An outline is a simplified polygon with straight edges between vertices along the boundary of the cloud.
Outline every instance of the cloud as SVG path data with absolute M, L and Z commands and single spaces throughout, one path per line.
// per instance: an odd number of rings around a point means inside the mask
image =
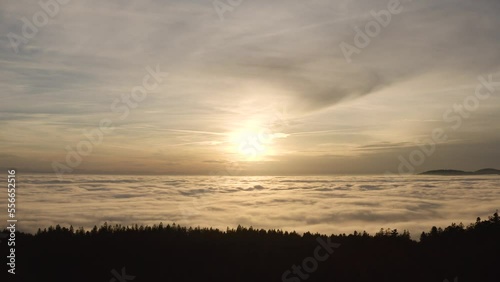
M 499 204 L 498 176 L 470 177 L 460 177 L 441 179 L 437 177 L 419 176 L 405 178 L 401 181 L 388 181 L 377 176 L 253 177 L 237 177 L 231 183 L 219 182 L 219 178 L 206 176 L 115 176 L 77 175 L 64 182 L 58 182 L 55 176 L 39 174 L 23 174 L 22 178 L 23 188 L 16 193 L 23 201 L 22 209 L 23 220 L 19 222 L 20 230 L 34 232 L 38 229 L 58 224 L 89 228 L 107 221 L 111 224 L 142 224 L 175 223 L 184 225 L 220 228 L 235 227 L 240 224 L 257 228 L 282 228 L 289 231 L 332 233 L 350 233 L 354 230 L 365 230 L 373 234 L 381 228 L 409 229 L 415 238 L 423 231 L 427 231 L 433 226 L 448 226 L 451 222 L 467 224 L 474 221 L 477 216 L 486 217 L 497 209 Z M 6 204 L 5 197 L 0 204 Z
M 15 53 L 6 35 L 10 32 L 22 34 L 22 17 L 31 18 L 41 7 L 23 0 L 3 3 L 0 18 L 0 61 L 2 65 L 0 87 L 4 90 L 0 107 L 0 132 L 11 132 L 1 138 L 0 149 L 18 156 L 17 163 L 33 171 L 51 171 L 50 162 L 64 158 L 65 147 L 81 140 L 83 130 L 96 127 L 102 118 L 113 119 L 117 128 L 79 169 L 83 172 L 105 172 L 205 173 L 214 169 L 214 165 L 203 161 L 209 159 L 234 161 L 237 157 L 228 145 L 227 135 L 240 129 L 246 120 L 270 120 L 278 108 L 286 107 L 289 123 L 276 134 L 277 142 L 272 160 L 290 160 L 289 152 L 320 157 L 315 161 L 322 164 L 326 154 L 339 156 L 337 163 L 346 155 L 372 154 L 376 148 L 384 152 L 377 162 L 381 163 L 402 145 L 430 132 L 445 110 L 474 92 L 477 75 L 500 74 L 498 1 L 402 1 L 403 12 L 392 17 L 390 24 L 348 63 L 339 47 L 340 42 L 353 43 L 356 25 L 361 28 L 372 19 L 370 11 L 379 11 L 387 6 L 387 0 L 326 1 L 245 1 L 221 22 L 211 2 L 170 1 L 112 2 L 102 3 L 98 1 L 72 2 L 62 7 L 55 17 Z M 485 102 L 454 138 L 464 143 L 472 136 L 489 146 L 498 143 L 500 136 L 493 130 L 500 119 L 499 100 L 497 96 Z M 133 111 L 126 120 L 117 120 L 117 114 L 111 111 L 111 105 L 142 82 L 146 66 L 157 66 L 170 76 Z

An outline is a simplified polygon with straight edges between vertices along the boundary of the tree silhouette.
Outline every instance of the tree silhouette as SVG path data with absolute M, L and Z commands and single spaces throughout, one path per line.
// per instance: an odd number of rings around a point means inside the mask
M 409 232 L 405 230 L 401 233 L 396 229 L 382 229 L 373 236 L 364 231 L 330 236 L 308 232 L 301 234 L 275 229 L 267 230 L 239 225 L 236 229 L 228 228 L 224 231 L 212 228 L 186 227 L 175 224 L 145 226 L 141 225 L 125 226 L 106 223 L 88 230 L 81 228 L 56 226 L 38 230 L 35 234 L 16 233 L 16 265 L 20 268 L 13 281 L 110 281 L 110 271 L 126 268 L 128 277 L 135 277 L 133 281 L 279 281 L 285 271 L 301 264 L 306 258 L 313 257 L 316 249 L 321 246 L 318 240 L 338 243 L 342 245 L 324 261 L 319 263 L 315 271 L 309 274 L 307 281 L 433 281 L 437 282 L 448 281 L 446 277 L 460 277 L 460 281 L 500 281 L 500 275 L 497 269 L 500 259 L 500 222 L 497 211 L 486 220 L 467 225 L 453 223 L 446 228 L 434 227 L 420 235 L 420 241 L 411 240 Z M 0 250 L 4 253 L 8 253 L 8 246 L 2 243 Z

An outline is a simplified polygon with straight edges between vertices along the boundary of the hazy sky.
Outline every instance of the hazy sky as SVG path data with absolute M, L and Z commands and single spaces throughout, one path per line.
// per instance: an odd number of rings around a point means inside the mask
M 246 0 L 111 1 L 41 0 L 49 7 L 44 9 L 35 1 L 5 0 L 0 3 L 0 168 L 14 167 L 25 172 L 54 172 L 54 167 L 82 173 L 134 173 L 235 174 L 234 170 L 248 174 L 313 174 L 378 173 L 449 168 L 472 170 L 487 167 L 500 167 L 500 4 L 497 0 L 433 0 L 403 1 L 398 5 L 391 0 L 274 1 Z M 431 138 L 442 134 L 435 146 L 417 147 Z M 99 123 L 112 122 L 113 130 L 99 129 Z M 147 87 L 147 95 L 137 96 Z M 376 24 L 374 14 L 382 15 Z

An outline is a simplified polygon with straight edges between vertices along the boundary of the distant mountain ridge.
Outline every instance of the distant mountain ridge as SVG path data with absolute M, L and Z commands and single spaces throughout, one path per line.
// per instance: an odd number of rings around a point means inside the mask
M 500 170 L 491 168 L 484 168 L 486 169 L 481 169 L 476 171 L 470 172 L 469 171 L 455 170 L 446 169 L 436 170 L 427 171 L 419 174 L 420 175 L 500 175 Z

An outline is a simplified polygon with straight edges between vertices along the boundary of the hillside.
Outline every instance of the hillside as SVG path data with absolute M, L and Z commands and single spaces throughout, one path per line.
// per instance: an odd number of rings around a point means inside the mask
M 471 172 L 467 171 L 457 170 L 444 169 L 438 170 L 433 170 L 420 173 L 420 175 L 500 175 L 500 170 L 489 168 L 485 168 L 487 169 L 482 169 L 475 171 Z

